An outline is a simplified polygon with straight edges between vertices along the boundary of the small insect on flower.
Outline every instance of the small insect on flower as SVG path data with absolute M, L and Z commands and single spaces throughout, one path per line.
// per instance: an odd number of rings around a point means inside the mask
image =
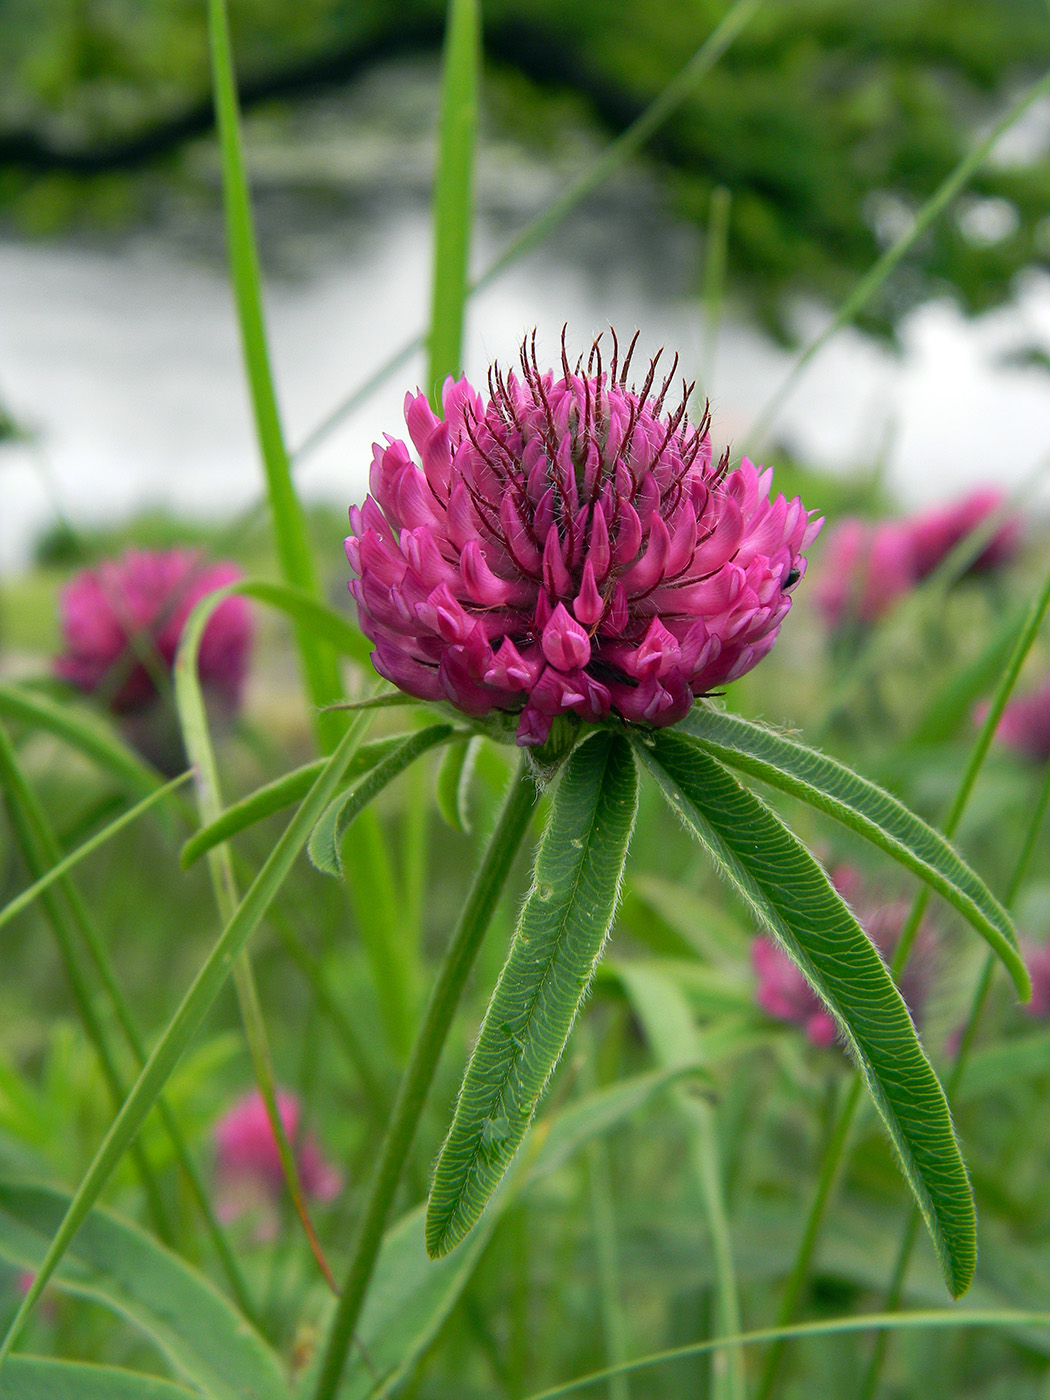
M 749 671 L 772 647 L 806 563 L 803 552 L 821 527 L 797 499 L 770 498 L 771 475 L 745 459 L 731 471 L 728 452 L 713 462 L 707 409 L 694 427 L 686 417 L 693 386 L 684 382 L 672 408 L 666 408 L 679 359 L 657 385 L 660 354 L 652 360 L 639 390 L 627 387 L 637 333 L 622 359 L 615 333 L 608 367 L 599 341 L 571 368 L 562 337 L 561 372 L 540 369 L 534 335 L 520 348 L 520 375 L 491 368 L 486 402 L 465 379 L 445 381 L 440 418 L 421 393 L 406 395 L 405 418 L 421 467 L 398 438 L 375 444 L 368 498 L 351 510 L 346 552 L 354 575 L 349 585 L 379 673 L 403 690 L 423 700 L 447 701 L 473 717 L 499 710 L 518 713 L 517 744 L 543 745 L 555 717 L 570 714 L 594 723 L 610 716 L 657 727 L 677 722 L 700 697 Z

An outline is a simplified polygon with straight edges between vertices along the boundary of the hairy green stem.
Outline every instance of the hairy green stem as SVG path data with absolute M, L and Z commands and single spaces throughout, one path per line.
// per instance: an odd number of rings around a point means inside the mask
M 943 826 L 943 834 L 951 839 L 962 817 L 1007 702 L 1050 605 L 1050 575 L 1049 571 L 1037 596 L 1033 599 L 969 756 L 965 772 L 959 784 Z M 797 1254 L 776 1318 L 777 1327 L 785 1327 L 791 1320 L 809 1269 L 834 1182 L 838 1174 L 861 1097 L 861 1086 L 858 1078 L 843 1109 L 842 1120 L 829 1141 L 819 1179 Z M 929 899 L 929 888 L 924 885 L 914 900 L 890 966 L 895 978 L 899 979 L 916 936 Z M 775 1392 L 787 1339 L 779 1338 L 771 1348 L 755 1400 L 770 1400 Z
M 535 802 L 535 788 L 523 757 L 510 788 L 499 821 L 478 870 L 434 984 L 422 1024 L 403 1075 L 356 1230 L 348 1270 L 334 1316 L 315 1391 L 315 1400 L 333 1400 L 380 1248 L 387 1219 L 441 1053 L 467 977 L 528 826 Z

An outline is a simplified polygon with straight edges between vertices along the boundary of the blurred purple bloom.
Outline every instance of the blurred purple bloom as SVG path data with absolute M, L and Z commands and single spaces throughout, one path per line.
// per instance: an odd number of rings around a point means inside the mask
M 771 475 L 746 461 L 730 472 L 727 455 L 713 465 L 707 412 L 695 428 L 686 423 L 687 385 L 674 412 L 663 413 L 677 361 L 655 392 L 656 359 L 638 393 L 626 387 L 634 341 L 621 365 L 616 347 L 607 373 L 596 342 L 584 373 L 572 370 L 562 349 L 562 374 L 539 371 L 534 339 L 520 352 L 521 376 L 490 370 L 486 404 L 466 380 L 444 384 L 442 420 L 420 394 L 405 396 L 405 419 L 423 468 L 399 439 L 375 445 L 369 495 L 362 508 L 352 507 L 346 548 L 362 630 L 374 641 L 373 664 L 392 683 L 423 700 L 443 700 L 476 717 L 497 709 L 520 713 L 516 742 L 534 746 L 545 742 L 554 717 L 571 713 L 595 722 L 612 714 L 658 727 L 681 720 L 694 700 L 752 668 L 771 648 L 806 565 L 802 552 L 820 529 L 797 499 L 769 498 Z
M 1012 700 L 1005 707 L 996 731 L 996 737 L 999 741 L 1035 763 L 1041 764 L 1050 760 L 1050 676 L 1036 690 Z M 974 709 L 974 719 L 977 724 L 983 723 L 989 709 L 989 702 L 984 701 Z
M 829 627 L 835 628 L 851 622 L 870 624 L 890 610 L 900 597 L 914 586 L 916 577 L 913 542 L 909 531 L 902 523 L 891 521 L 872 523 L 849 517 L 839 522 L 829 534 L 822 557 L 819 577 L 815 586 L 816 601 Z
M 1032 980 L 1033 994 L 1029 1003 L 1023 1004 L 1022 1009 L 1030 1016 L 1040 1019 L 1050 1019 L 1050 943 L 1038 943 L 1027 941 L 1022 944 L 1022 952 Z
M 773 1018 L 800 1026 L 814 1045 L 824 1048 L 833 1043 L 837 1034 L 835 1022 L 790 956 L 766 935 L 757 935 L 752 942 L 752 963 L 757 977 L 756 1002 Z M 831 883 L 852 907 L 860 925 L 885 960 L 891 958 L 911 906 L 908 900 L 874 901 L 866 891 L 860 873 L 852 866 L 842 865 L 830 872 Z M 914 1019 L 919 1016 L 928 993 L 929 960 L 934 937 L 929 925 L 923 924 L 899 984 L 903 998 Z
M 934 507 L 913 517 L 905 523 L 913 543 L 916 577 L 920 580 L 930 574 L 953 549 L 1002 506 L 1006 498 L 1005 493 L 994 487 L 977 489 L 961 499 L 946 506 Z M 1021 522 L 1017 515 L 1007 518 L 982 551 L 970 565 L 967 572 L 973 573 L 989 571 L 1009 561 L 1016 552 L 1020 538 Z
M 837 1035 L 836 1023 L 793 960 L 767 936 L 759 935 L 753 939 L 751 951 L 753 965 L 758 981 L 756 992 L 757 1003 L 770 1017 L 802 1027 L 811 1043 L 822 1048 L 832 1045 Z
M 234 1219 L 252 1204 L 275 1204 L 285 1188 L 285 1179 L 276 1140 L 260 1093 L 256 1088 L 239 1100 L 219 1121 L 214 1130 L 217 1175 L 220 1186 L 219 1217 L 224 1220 Z M 301 1183 L 305 1195 L 323 1202 L 333 1199 L 342 1187 L 342 1176 L 323 1157 L 317 1141 L 310 1132 L 300 1133 L 301 1111 L 299 1100 L 288 1091 L 278 1090 L 277 1103 L 282 1125 L 294 1150 Z
M 114 712 L 125 714 L 144 710 L 158 695 L 155 676 L 141 658 L 150 657 L 152 666 L 166 673 L 172 668 L 182 630 L 195 603 L 206 594 L 240 578 L 240 570 L 231 563 L 204 564 L 196 551 L 132 551 L 79 573 L 62 592 L 60 607 L 65 650 L 55 663 L 56 674 L 85 692 L 99 693 Z M 199 675 L 204 688 L 230 710 L 237 708 L 247 671 L 254 626 L 248 601 L 236 596 L 225 599 L 215 610 L 203 635 L 199 656 Z

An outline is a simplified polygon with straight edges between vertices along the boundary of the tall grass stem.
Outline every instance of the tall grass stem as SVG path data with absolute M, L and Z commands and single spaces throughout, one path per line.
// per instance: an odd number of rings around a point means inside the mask
M 535 801 L 535 787 L 523 757 L 512 782 L 495 830 L 476 873 L 465 904 L 446 951 L 397 1094 L 356 1230 L 348 1270 L 334 1315 L 314 1394 L 316 1400 L 334 1400 L 382 1240 L 383 1232 L 447 1034 L 460 999 L 465 982 L 530 821 Z

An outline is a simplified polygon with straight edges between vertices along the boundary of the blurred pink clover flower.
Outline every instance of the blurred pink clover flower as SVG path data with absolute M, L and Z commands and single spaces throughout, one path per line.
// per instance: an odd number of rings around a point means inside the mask
M 82 691 L 99 695 L 116 714 L 144 711 L 158 696 L 158 681 L 170 674 L 183 628 L 196 602 L 205 595 L 242 577 L 233 563 L 204 564 L 196 551 L 178 549 L 166 551 L 133 550 L 78 573 L 61 593 L 60 608 L 64 650 L 55 663 L 56 674 Z M 199 651 L 199 674 L 203 688 L 231 711 L 238 707 L 247 672 L 254 631 L 248 600 L 234 595 L 221 601 L 206 626 Z

